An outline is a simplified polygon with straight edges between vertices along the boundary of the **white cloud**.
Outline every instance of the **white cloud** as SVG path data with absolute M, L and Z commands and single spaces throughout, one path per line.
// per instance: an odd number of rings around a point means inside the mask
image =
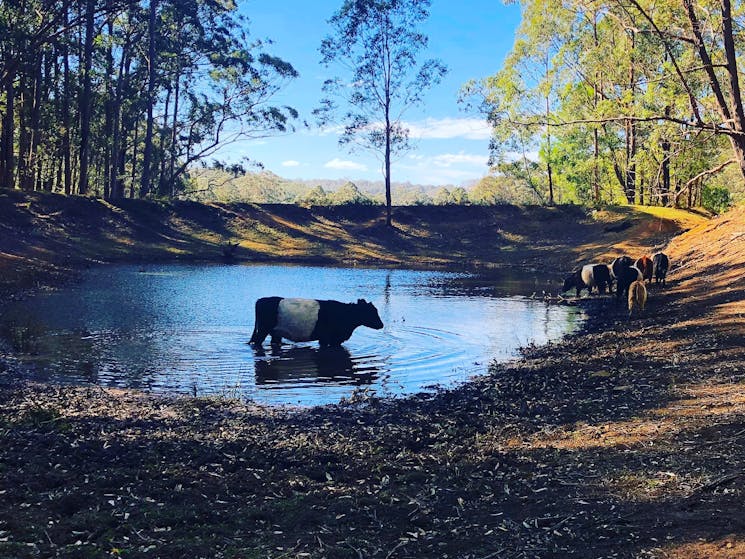
M 451 167 L 455 165 L 463 165 L 485 167 L 488 161 L 488 156 L 484 155 L 468 154 L 461 152 L 457 154 L 451 154 L 449 153 L 437 155 L 430 158 L 433 165 L 440 167 Z
M 461 152 L 457 153 L 447 153 L 428 156 L 420 154 L 410 154 L 407 159 L 415 163 L 408 168 L 429 168 L 433 167 L 443 168 L 447 168 L 455 166 L 465 166 L 486 167 L 488 160 L 488 156 L 479 154 L 471 154 Z
M 459 138 L 469 140 L 487 140 L 491 138 L 492 130 L 489 124 L 484 120 L 472 118 L 447 118 L 430 118 L 420 121 L 405 121 L 401 124 L 409 130 L 411 139 L 454 139 Z M 309 132 L 313 135 L 325 136 L 330 135 L 341 135 L 345 127 L 338 125 L 334 125 L 315 129 Z M 382 129 L 382 121 L 369 124 L 369 129 Z
M 485 140 L 491 138 L 491 128 L 487 122 L 481 119 L 467 118 L 444 118 L 438 119 L 432 118 L 428 118 L 423 121 L 403 123 L 410 129 L 411 138 L 422 139 L 446 139 L 461 138 L 471 140 Z
M 406 162 L 400 163 L 399 168 L 404 169 L 418 178 L 414 182 L 433 184 L 457 184 L 479 178 L 487 173 L 488 156 L 480 154 L 471 154 L 463 152 L 457 153 L 447 153 L 431 155 L 424 155 L 420 153 L 408 155 Z
M 334 158 L 323 165 L 326 168 L 341 170 L 367 171 L 367 166 L 363 164 L 352 161 L 346 160 L 342 160 L 338 158 Z
M 293 160 L 286 160 L 288 161 L 284 161 L 280 164 L 284 167 L 296 167 L 300 166 L 300 162 Z

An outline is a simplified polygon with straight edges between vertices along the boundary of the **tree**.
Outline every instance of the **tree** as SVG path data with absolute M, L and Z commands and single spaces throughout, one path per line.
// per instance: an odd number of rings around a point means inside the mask
M 417 58 L 427 46 L 428 38 L 417 29 L 429 15 L 430 0 L 347 0 L 329 21 L 333 31 L 321 43 L 322 63 L 328 67 L 334 64 L 347 70 L 346 76 L 326 80 L 323 91 L 328 95 L 315 112 L 322 124 L 328 124 L 338 115 L 344 127 L 339 144 L 366 148 L 381 157 L 386 199 L 386 224 L 391 227 L 391 162 L 394 155 L 410 149 L 409 131 L 402 117 L 406 110 L 422 103 L 424 92 L 441 80 L 447 69 L 438 59 L 428 59 L 420 64 Z
M 224 145 L 239 139 L 262 137 L 291 130 L 298 113 L 294 109 L 274 103 L 274 95 L 297 73 L 289 63 L 266 52 L 264 42 L 248 39 L 247 24 L 233 1 L 197 0 L 26 0 L 0 3 L 0 183 L 3 187 L 97 195 L 113 199 L 125 196 L 176 196 L 184 186 L 190 169 Z
M 679 204 L 687 197 L 693 204 L 704 180 L 711 180 L 731 163 L 737 163 L 741 177 L 745 177 L 745 120 L 737 63 L 742 53 L 739 16 L 742 6 L 731 6 L 731 0 L 593 1 L 522 0 L 523 17 L 515 46 L 497 75 L 465 85 L 466 99 L 474 99 L 494 127 L 493 158 L 510 151 L 512 161 L 520 160 L 515 138 L 519 138 L 524 151 L 537 152 L 546 169 L 546 177 L 530 178 L 526 161 L 522 171 L 538 194 L 550 198 L 553 185 L 560 199 L 595 202 L 613 201 L 622 196 L 627 202 Z M 558 177 L 551 177 L 550 169 L 558 171 Z M 722 156 L 728 142 L 729 156 Z
M 340 205 L 370 205 L 374 203 L 370 198 L 361 192 L 357 186 L 352 182 L 347 182 L 336 191 L 331 194 L 330 198 L 333 203 Z
M 299 199 L 299 204 L 306 207 L 317 206 L 326 206 L 330 204 L 330 199 L 328 195 L 321 185 L 317 185 L 306 194 Z

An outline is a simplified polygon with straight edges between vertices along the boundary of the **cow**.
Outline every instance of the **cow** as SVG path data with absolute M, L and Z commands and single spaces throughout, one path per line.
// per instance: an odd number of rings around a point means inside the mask
M 643 312 L 647 301 L 647 290 L 643 280 L 636 280 L 629 285 L 628 302 L 629 318 L 631 318 L 634 309 L 638 309 L 638 312 Z
M 638 280 L 643 280 L 640 270 L 634 266 L 626 267 L 620 269 L 617 276 L 616 299 L 617 303 L 620 303 L 622 297 L 628 293 L 629 288 L 632 283 Z
M 576 288 L 576 295 L 579 299 L 581 290 L 587 288 L 587 286 L 582 279 L 581 274 L 581 269 L 577 269 L 564 279 L 563 286 L 561 292 L 565 292 L 572 288 Z
M 652 261 L 653 263 L 653 274 L 655 279 L 655 283 L 660 283 L 661 281 L 663 287 L 666 286 L 666 275 L 669 268 L 669 258 L 665 254 L 660 252 L 653 255 Z
M 653 272 L 653 264 L 652 259 L 645 255 L 636 260 L 635 267 L 639 269 L 642 273 L 643 279 L 651 283 Z
M 612 278 L 617 279 L 621 270 L 625 268 L 631 267 L 634 263 L 633 259 L 627 255 L 623 255 L 614 259 L 610 266 L 611 266 Z
M 610 284 L 610 274 L 607 266 L 603 264 L 588 264 L 575 271 L 564 280 L 562 292 L 567 291 L 573 287 L 575 288 L 577 297 L 579 297 L 582 289 L 587 289 L 591 295 L 593 287 L 597 287 L 599 293 L 604 293 L 606 286 Z
M 267 335 L 271 334 L 271 345 L 281 344 L 283 337 L 295 342 L 318 340 L 320 347 L 338 346 L 350 338 L 354 330 L 359 326 L 366 326 L 373 329 L 382 329 L 384 326 L 374 305 L 360 298 L 356 303 L 342 303 L 338 301 L 275 297 L 258 298 L 255 305 L 255 327 L 249 343 L 260 347 Z
M 611 277 L 609 287 L 609 291 L 612 292 L 613 282 L 617 281 L 618 276 L 621 272 L 622 269 L 632 266 L 634 262 L 632 258 L 626 255 L 622 255 L 622 256 L 615 258 L 609 266 L 610 276 Z

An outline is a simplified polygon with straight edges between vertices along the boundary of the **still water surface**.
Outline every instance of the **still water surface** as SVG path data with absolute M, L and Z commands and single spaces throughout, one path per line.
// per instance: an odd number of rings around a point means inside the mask
M 161 393 L 215 394 L 248 398 L 265 403 L 313 405 L 337 402 L 357 390 L 368 390 L 382 396 L 409 394 L 438 385 L 449 386 L 486 371 L 490 361 L 514 358 L 519 347 L 555 340 L 578 327 L 582 316 L 573 308 L 549 305 L 513 294 L 535 292 L 538 279 L 493 282 L 463 274 L 423 271 L 264 265 L 229 266 L 163 265 L 99 267 L 86 272 L 81 282 L 56 292 L 42 294 L 0 310 L 0 330 L 6 333 L 6 344 L 21 345 L 28 354 L 23 357 L 35 377 L 65 383 L 97 383 L 107 386 L 139 388 Z M 338 300 L 349 303 L 363 297 L 375 304 L 386 327 L 378 332 L 361 326 L 341 348 L 319 349 L 317 342 L 284 345 L 274 350 L 266 339 L 263 353 L 247 345 L 254 324 L 253 307 L 256 298 L 272 295 Z

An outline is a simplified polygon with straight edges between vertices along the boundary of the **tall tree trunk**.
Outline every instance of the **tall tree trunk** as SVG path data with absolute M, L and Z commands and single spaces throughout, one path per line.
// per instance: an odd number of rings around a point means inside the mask
M 5 92 L 6 96 L 6 105 L 3 120 L 2 137 L 0 158 L 3 160 L 2 176 L 0 178 L 0 185 L 9 188 L 14 188 L 15 184 L 15 165 L 14 148 L 15 126 L 15 88 L 14 86 L 15 76 L 9 75 L 6 84 Z
M 66 195 L 70 195 L 72 191 L 71 141 L 70 132 L 71 123 L 70 106 L 72 99 L 70 83 L 69 38 L 66 34 L 62 39 L 63 49 L 62 48 L 63 66 L 63 78 L 62 121 L 62 128 L 61 149 L 63 161 L 63 190 Z M 68 11 L 69 7 L 66 3 L 64 10 L 64 25 L 67 26 L 69 15 Z
M 114 108 L 116 101 L 113 82 L 114 78 L 113 40 L 114 28 L 113 21 L 110 17 L 107 24 L 109 38 L 106 53 L 106 89 L 105 112 L 105 121 L 104 125 L 106 149 L 104 149 L 104 162 L 102 168 L 103 172 L 104 198 L 109 200 L 112 196 L 111 182 L 109 180 L 112 168 L 115 168 L 115 152 L 113 148 L 113 140 L 115 123 Z
M 85 27 L 83 59 L 83 87 L 80 100 L 80 130 L 79 171 L 78 194 L 83 195 L 88 194 L 89 184 L 90 144 L 90 131 L 92 112 L 92 77 L 91 73 L 92 67 L 94 23 L 95 0 L 86 0 Z
M 546 138 L 547 146 L 546 163 L 549 192 L 549 197 L 548 201 L 549 205 L 554 205 L 554 189 L 552 168 L 551 159 L 551 136 L 550 125 L 548 124 L 550 116 L 550 100 L 547 94 L 545 100 L 546 106 L 546 119 L 547 123 L 546 128 Z
M 132 156 L 131 161 L 131 174 L 129 198 L 132 199 L 135 195 L 135 190 L 137 171 L 137 163 L 139 132 L 139 127 L 136 120 L 132 123 L 133 129 Z
M 39 146 L 42 140 L 41 117 L 41 110 L 43 99 L 43 95 L 45 80 L 44 74 L 42 70 L 45 59 L 48 59 L 44 52 L 40 52 L 37 56 L 35 67 L 35 75 L 33 87 L 33 102 L 30 114 L 30 141 L 28 157 L 28 165 L 30 174 L 35 175 L 33 188 L 38 190 L 41 189 L 42 178 L 41 171 L 42 166 L 39 156 Z
M 636 142 L 636 127 L 633 120 L 629 119 L 625 122 L 626 150 L 626 159 L 627 165 L 624 189 L 624 193 L 628 203 L 633 204 L 635 200 L 636 180 L 636 174 L 635 159 L 637 147 Z M 632 29 L 630 34 L 629 83 L 631 94 L 631 104 L 629 114 L 633 113 L 634 109 L 635 89 L 635 74 L 634 61 L 635 33 Z
M 599 134 L 598 125 L 593 126 L 593 198 L 595 204 L 600 204 L 599 156 Z M 600 98 L 600 90 L 602 78 L 602 73 L 596 70 L 595 77 L 595 81 L 593 89 L 594 94 L 593 99 L 593 108 L 596 113 Z M 593 11 L 593 32 L 594 42 L 596 49 L 599 47 L 599 41 L 597 25 L 597 11 Z
M 28 84 L 29 78 L 26 66 L 24 64 L 19 82 L 18 101 L 18 133 L 17 164 L 18 184 L 20 189 L 27 191 L 33 189 L 33 175 L 32 170 L 28 168 L 28 160 L 30 141 L 30 130 L 29 119 L 31 108 L 31 97 Z
M 660 197 L 660 205 L 665 206 L 669 205 L 671 193 L 670 156 L 671 143 L 666 137 L 661 142 L 662 156 L 663 154 L 662 165 L 662 185 Z M 669 107 L 665 109 L 669 113 Z
M 175 82 L 174 101 L 174 105 L 169 152 L 170 158 L 169 156 L 170 165 L 168 175 L 170 190 L 170 195 L 172 199 L 175 195 L 175 179 L 174 172 L 176 161 L 176 153 L 178 122 L 179 99 L 180 89 L 181 72 L 180 67 L 176 74 Z
M 148 73 L 147 100 L 147 114 L 143 156 L 143 164 L 140 187 L 140 197 L 145 198 L 150 193 L 152 178 L 151 171 L 153 151 L 153 128 L 154 126 L 153 109 L 155 102 L 156 56 L 156 28 L 157 0 L 150 0 L 149 10 L 148 43 Z
M 122 147 L 122 138 L 126 138 L 122 113 L 123 90 L 125 83 L 128 79 L 131 59 L 128 52 L 129 42 L 124 47 L 120 58 L 112 111 L 113 126 L 112 135 L 112 161 L 108 179 L 111 198 L 117 199 L 124 196 L 124 187 L 123 178 L 125 169 L 126 147 Z
M 386 225 L 391 228 L 392 224 L 392 207 L 391 184 L 391 125 L 388 110 L 386 110 L 386 141 L 384 157 L 384 173 L 385 187 L 386 209 Z
M 170 188 L 167 188 L 167 179 L 166 172 L 167 160 L 166 155 L 168 152 L 166 148 L 170 135 L 168 132 L 168 122 L 172 89 L 170 83 L 167 88 L 164 106 L 164 110 L 162 128 L 160 132 L 160 155 L 159 176 L 157 181 L 159 194 L 162 195 L 166 193 L 170 193 Z
M 732 21 L 730 0 L 721 0 L 722 24 L 722 33 L 725 50 L 726 74 L 729 80 L 730 98 L 733 108 L 729 106 L 725 97 L 721 83 L 715 71 L 715 66 L 707 49 L 701 25 L 698 19 L 693 0 L 682 0 L 694 37 L 694 45 L 703 64 L 713 94 L 723 121 L 731 125 L 735 133 L 729 136 L 734 156 L 741 173 L 745 179 L 745 138 L 742 133 L 745 129 L 745 115 L 742 104 Z

